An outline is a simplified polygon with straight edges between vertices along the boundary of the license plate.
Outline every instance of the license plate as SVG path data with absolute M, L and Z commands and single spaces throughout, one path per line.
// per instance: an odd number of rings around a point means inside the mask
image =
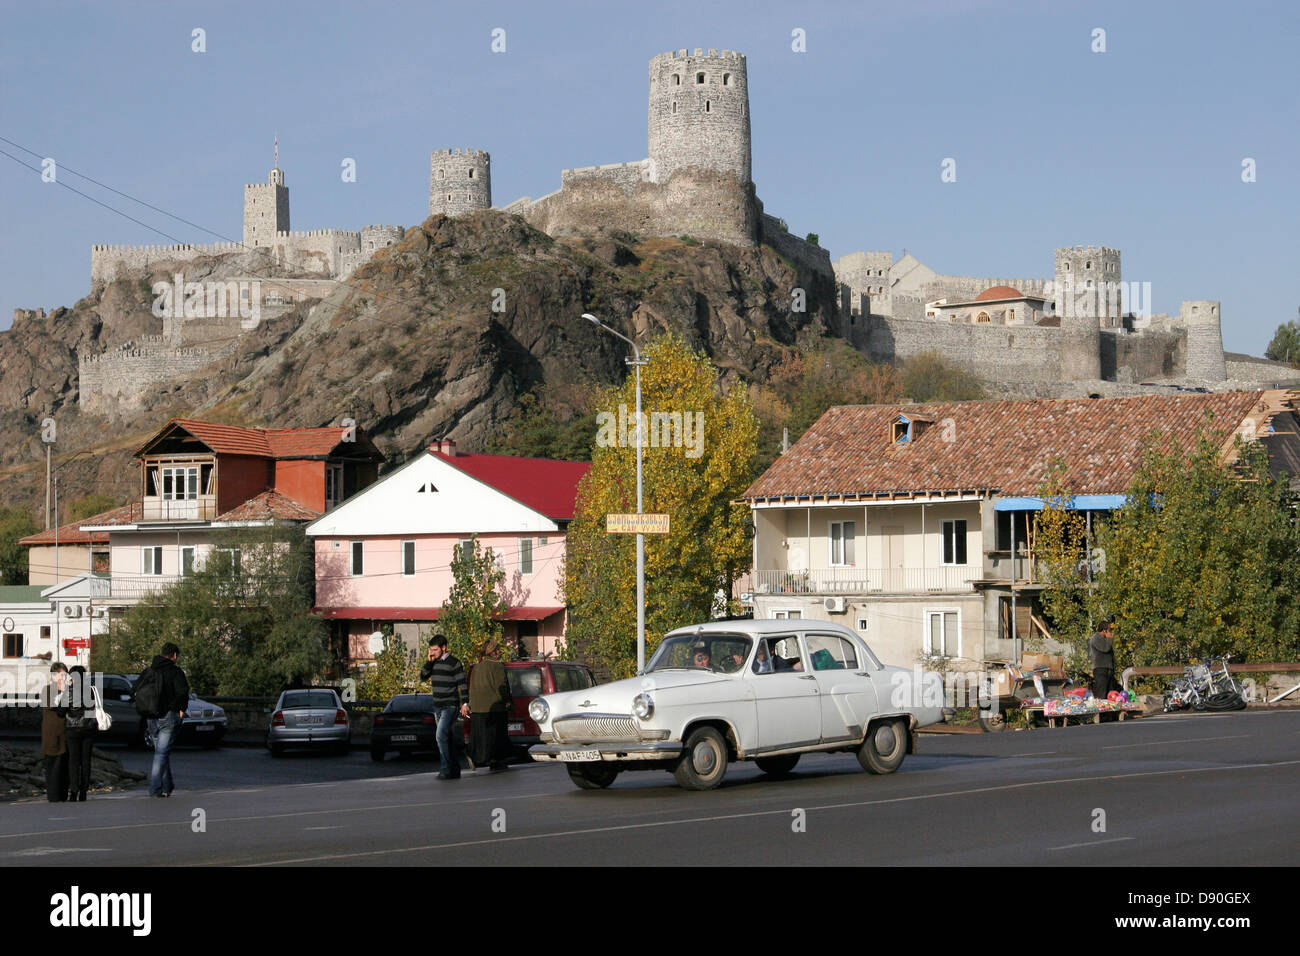
M 392 742 L 397 743 L 416 742 L 417 736 L 413 734 L 406 734 L 402 735 L 395 735 L 390 738 Z
M 510 722 L 508 725 L 508 732 L 513 733 L 522 732 L 523 728 L 522 722 Z
M 323 725 L 325 722 L 325 718 L 318 716 L 304 718 L 306 719 L 302 722 L 308 725 Z
M 592 750 L 588 751 L 561 751 L 558 755 L 559 760 L 565 762 L 576 762 L 597 761 L 601 760 L 601 753 L 597 750 Z
M 196 731 L 201 732 L 210 731 L 214 730 L 216 725 L 210 724 L 202 724 L 196 726 Z

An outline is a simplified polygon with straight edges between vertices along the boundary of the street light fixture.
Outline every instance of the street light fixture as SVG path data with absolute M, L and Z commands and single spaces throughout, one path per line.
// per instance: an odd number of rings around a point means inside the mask
M 625 359 L 625 363 L 635 368 L 636 469 L 637 515 L 643 514 L 641 384 L 640 370 L 647 362 L 641 359 L 637 345 L 631 339 L 605 324 L 595 316 L 584 312 L 582 317 L 603 330 L 628 343 L 633 351 L 633 359 Z M 637 673 L 645 669 L 645 605 L 644 582 L 644 534 L 639 530 L 636 535 L 637 607 Z

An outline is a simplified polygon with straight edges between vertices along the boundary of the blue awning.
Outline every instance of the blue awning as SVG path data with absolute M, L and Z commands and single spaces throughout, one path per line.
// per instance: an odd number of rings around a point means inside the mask
M 1067 510 L 1107 511 L 1122 508 L 1126 501 L 1126 496 L 1122 494 L 1102 494 L 1098 495 L 1074 495 L 1067 506 Z M 1045 509 L 1045 501 L 1039 497 L 1008 497 L 995 502 L 994 510 L 999 512 L 1006 511 L 1036 511 Z

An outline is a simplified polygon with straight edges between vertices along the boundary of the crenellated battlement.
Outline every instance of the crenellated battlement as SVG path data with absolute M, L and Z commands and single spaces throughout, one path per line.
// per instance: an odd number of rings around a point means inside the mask
M 150 255 L 160 257 L 170 253 L 225 254 L 242 250 L 242 244 L 235 242 L 218 242 L 209 244 L 134 245 L 118 245 L 102 244 L 92 245 L 92 255 Z
M 432 155 L 436 156 L 457 157 L 465 157 L 488 158 L 489 154 L 487 150 L 464 148 L 448 148 L 433 151 Z
M 359 240 L 361 233 L 357 231 L 338 229 L 316 229 L 318 230 L 294 231 L 276 231 L 276 238 L 280 240 L 286 240 L 303 239 L 317 237 L 344 238 Z
M 652 63 L 669 60 L 704 58 L 730 61 L 743 63 L 746 59 L 745 55 L 729 50 L 723 49 L 720 54 L 717 49 L 709 48 L 706 55 L 702 48 L 695 48 L 693 54 L 688 49 L 684 48 L 679 50 L 664 52 L 652 58 Z
M 1066 247 L 1061 251 L 1071 251 L 1078 254 L 1088 254 L 1100 256 L 1120 256 L 1120 250 L 1108 247 L 1090 245 L 1086 246 L 1081 245 L 1077 245 L 1073 247 Z

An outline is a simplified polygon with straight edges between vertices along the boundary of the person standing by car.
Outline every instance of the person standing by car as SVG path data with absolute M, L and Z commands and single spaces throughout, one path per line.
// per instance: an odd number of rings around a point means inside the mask
M 149 793 L 151 797 L 165 798 L 170 796 L 174 788 L 170 765 L 170 753 L 182 723 L 189 698 L 189 686 L 185 674 L 176 663 L 180 648 L 172 642 L 166 642 L 149 667 L 142 672 L 136 683 L 135 694 L 137 710 L 149 719 L 149 728 L 154 740 L 154 755 L 149 780 Z
M 508 715 L 512 702 L 505 666 L 500 660 L 500 644 L 491 638 L 483 647 L 483 657 L 473 669 L 469 686 L 469 705 L 472 712 L 469 749 L 471 762 L 479 766 L 489 766 L 491 773 L 507 770 L 506 758 L 509 752 Z
M 85 802 L 90 784 L 90 773 L 94 742 L 98 733 L 95 700 L 95 690 L 83 666 L 75 665 L 69 671 L 67 685 L 61 697 L 61 710 L 65 717 L 68 763 L 69 797 L 70 801 Z
M 57 661 L 50 665 L 51 681 L 41 692 L 42 714 L 41 738 L 48 802 L 65 802 L 68 795 L 68 755 L 65 719 L 59 707 L 60 699 L 66 688 L 68 674 L 66 665 Z
M 1090 636 L 1089 645 L 1092 657 L 1093 675 L 1093 696 L 1104 700 L 1114 684 L 1114 658 L 1112 633 L 1113 623 L 1110 619 L 1101 623 L 1099 630 Z
M 441 771 L 437 776 L 441 780 L 460 778 L 460 769 L 453 738 L 457 712 L 467 719 L 470 715 L 469 694 L 464 670 L 460 661 L 448 652 L 446 637 L 436 633 L 429 641 L 428 657 L 420 672 L 421 680 L 430 681 L 436 724 L 436 739 L 440 753 Z

